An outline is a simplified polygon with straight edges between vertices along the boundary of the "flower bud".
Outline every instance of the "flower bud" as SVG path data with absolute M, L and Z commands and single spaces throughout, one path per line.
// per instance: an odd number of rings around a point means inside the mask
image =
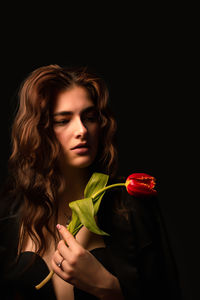
M 133 196 L 144 196 L 153 195 L 157 193 L 158 192 L 154 189 L 155 185 L 155 178 L 145 173 L 134 173 L 130 175 L 129 175 L 126 181 L 125 186 L 126 184 L 126 188 L 129 194 Z

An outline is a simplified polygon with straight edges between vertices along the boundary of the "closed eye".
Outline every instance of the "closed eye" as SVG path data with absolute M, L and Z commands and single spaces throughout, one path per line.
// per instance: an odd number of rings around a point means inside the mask
M 62 119 L 64 120 L 55 120 L 52 122 L 56 125 L 57 125 L 61 126 L 66 124 L 69 123 L 70 120 L 66 119 Z
M 99 118 L 99 117 L 98 113 L 94 110 L 94 111 L 87 113 L 82 116 L 82 120 L 85 121 L 94 122 L 98 122 Z
M 93 116 L 87 116 L 83 118 L 85 120 L 83 121 L 96 122 L 97 121 L 97 117 Z

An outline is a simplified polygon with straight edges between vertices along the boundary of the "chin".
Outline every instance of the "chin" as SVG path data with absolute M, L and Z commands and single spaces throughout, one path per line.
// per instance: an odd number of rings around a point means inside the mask
M 91 166 L 94 160 L 95 159 L 87 158 L 80 158 L 82 159 L 78 159 L 73 163 L 71 165 L 72 167 L 79 168 L 86 168 Z

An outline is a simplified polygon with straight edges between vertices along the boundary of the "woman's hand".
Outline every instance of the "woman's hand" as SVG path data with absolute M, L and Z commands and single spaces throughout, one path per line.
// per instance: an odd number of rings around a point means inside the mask
M 63 226 L 58 224 L 57 227 L 60 233 L 63 238 L 58 244 L 57 249 L 54 254 L 52 260 L 52 267 L 54 272 L 60 277 L 64 280 L 80 289 L 85 291 L 94 295 L 100 299 L 123 299 L 118 279 L 105 269 L 101 263 L 88 251 L 81 246 L 76 240 L 70 232 Z M 62 262 L 61 267 L 57 266 Z

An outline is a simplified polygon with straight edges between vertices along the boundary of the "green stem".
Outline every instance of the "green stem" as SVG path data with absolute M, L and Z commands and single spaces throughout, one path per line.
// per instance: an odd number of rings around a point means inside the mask
M 101 189 L 92 196 L 93 200 L 94 199 L 100 194 L 109 189 L 114 188 L 112 187 L 126 186 L 126 183 L 115 183 L 117 184 L 113 184 L 105 187 Z

